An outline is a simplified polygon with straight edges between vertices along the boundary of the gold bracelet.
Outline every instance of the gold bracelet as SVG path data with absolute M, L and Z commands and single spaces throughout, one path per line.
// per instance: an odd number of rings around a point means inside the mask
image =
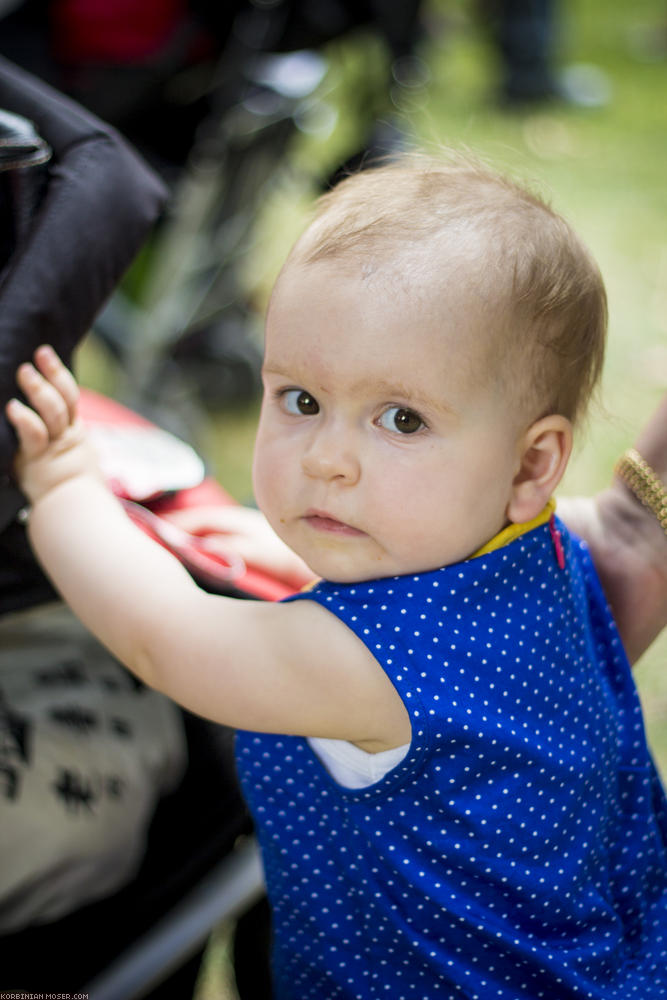
M 615 472 L 626 484 L 639 501 L 654 514 L 667 536 L 667 489 L 650 466 L 640 455 L 636 450 L 631 448 L 620 458 L 615 467 Z

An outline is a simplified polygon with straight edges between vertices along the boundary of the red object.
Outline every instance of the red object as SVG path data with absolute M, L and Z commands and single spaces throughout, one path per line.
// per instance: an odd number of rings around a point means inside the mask
M 179 510 L 200 506 L 226 506 L 239 504 L 215 480 L 202 474 L 200 481 L 191 487 L 180 489 L 156 489 L 149 498 L 132 496 L 121 470 L 120 474 L 109 479 L 109 485 L 125 505 L 129 517 L 154 540 L 173 553 L 201 583 L 224 589 L 229 586 L 250 596 L 272 601 L 279 600 L 294 593 L 295 587 L 267 573 L 246 566 L 238 557 L 231 555 L 226 558 L 210 550 L 205 537 L 193 535 L 174 525 L 162 515 Z M 146 444 L 143 438 L 146 431 L 159 430 L 152 423 L 121 404 L 89 390 L 82 389 L 78 412 L 93 433 L 93 443 L 95 443 L 95 426 L 112 426 L 128 429 L 136 428 L 141 439 L 140 456 L 145 450 Z M 170 480 L 170 471 L 167 467 L 164 478 L 166 485 Z M 129 460 L 132 437 L 126 439 Z M 175 448 L 185 447 L 178 440 L 172 438 Z M 99 455 L 104 466 L 104 454 Z
M 123 405 L 90 389 L 82 388 L 80 392 L 78 411 L 85 423 L 107 423 L 122 426 L 141 426 L 148 427 L 153 426 L 151 422 Z
M 161 50 L 185 22 L 188 6 L 184 0 L 55 0 L 51 5 L 50 14 L 54 43 L 60 58 L 67 63 L 78 65 L 94 63 L 129 64 L 149 59 Z
M 552 515 L 549 521 L 549 526 L 559 568 L 564 570 L 565 566 L 565 556 L 560 532 L 556 526 L 554 514 Z

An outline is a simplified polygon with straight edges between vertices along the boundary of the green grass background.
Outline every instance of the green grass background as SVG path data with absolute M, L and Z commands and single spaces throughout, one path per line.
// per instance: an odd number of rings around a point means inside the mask
M 606 486 L 615 460 L 652 412 L 667 387 L 667 10 L 662 0 L 570 0 L 560 6 L 558 64 L 587 64 L 604 74 L 609 99 L 602 107 L 584 108 L 555 103 L 518 112 L 501 109 L 496 99 L 497 66 L 494 51 L 480 21 L 471 13 L 472 5 L 461 0 L 433 0 L 427 7 L 428 35 L 421 49 L 431 80 L 397 111 L 404 126 L 420 145 L 465 147 L 537 185 L 584 237 L 599 262 L 606 281 L 610 305 L 609 346 L 600 400 L 594 407 L 561 490 L 563 494 L 591 493 Z M 277 269 L 300 226 L 318 179 L 353 149 L 359 138 L 359 119 L 369 80 L 383 79 L 383 53 L 373 41 L 364 37 L 329 47 L 330 69 L 321 89 L 327 107 L 338 116 L 334 131 L 325 138 L 305 135 L 294 144 L 290 169 L 282 176 L 258 221 L 257 240 L 244 266 L 248 288 L 261 310 Z M 198 431 L 197 444 L 222 482 L 241 502 L 251 498 L 250 464 L 257 407 L 256 402 L 210 414 Z M 649 736 L 663 773 L 667 774 L 667 635 L 647 653 L 636 670 Z M 199 987 L 197 1000 L 220 1000 L 234 993 L 219 977 L 225 971 L 224 944 L 216 939 Z M 82 381 L 113 392 L 107 361 L 91 339 L 79 354 Z

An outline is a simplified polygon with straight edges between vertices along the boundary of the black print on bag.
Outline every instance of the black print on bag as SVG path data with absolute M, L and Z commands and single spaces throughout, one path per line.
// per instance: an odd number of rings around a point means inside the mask
M 125 787 L 125 781 L 120 776 L 108 775 L 105 780 L 105 791 L 109 799 L 122 800 Z
M 13 758 L 26 765 L 30 763 L 30 749 L 31 743 L 30 736 L 31 728 L 29 719 L 12 710 L 0 694 L 0 755 L 4 758 Z
M 84 811 L 92 814 L 94 805 L 99 797 L 93 789 L 93 783 L 89 777 L 68 769 L 60 769 L 57 780 L 52 784 L 57 796 L 61 799 L 70 813 L 78 814 Z
M 102 676 L 98 681 L 104 689 L 111 693 L 122 692 L 130 692 L 143 693 L 146 689 L 145 685 L 131 674 L 127 671 L 115 676 Z
M 10 764 L 4 763 L 0 763 L 0 796 L 10 801 L 15 801 L 19 798 L 20 786 L 20 776 L 18 770 Z
M 129 739 L 132 735 L 132 727 L 128 720 L 118 717 L 112 717 L 109 722 L 109 728 L 113 734 L 120 737 Z
M 119 802 L 123 800 L 126 786 L 125 780 L 120 774 L 100 774 L 86 775 L 81 772 L 66 768 L 60 768 L 57 777 L 52 786 L 57 798 L 61 800 L 69 814 L 74 816 L 93 814 L 96 805 L 103 799 Z
M 34 673 L 35 684 L 42 687 L 54 687 L 62 685 L 84 686 L 90 682 L 83 662 L 76 659 L 69 659 L 38 671 Z
M 60 706 L 51 710 L 50 717 L 54 722 L 77 731 L 82 734 L 86 734 L 99 728 L 99 721 L 97 715 L 91 711 L 78 705 L 72 705 L 70 706 Z

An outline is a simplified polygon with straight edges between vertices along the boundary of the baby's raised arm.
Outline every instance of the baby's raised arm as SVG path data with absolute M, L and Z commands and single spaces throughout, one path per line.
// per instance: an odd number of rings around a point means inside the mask
M 202 592 L 177 560 L 135 527 L 103 482 L 76 413 L 77 384 L 50 348 L 39 348 L 33 365 L 22 365 L 17 378 L 29 405 L 12 400 L 5 411 L 20 440 L 15 472 L 31 506 L 28 529 L 32 546 L 48 576 L 81 620 L 134 673 L 190 710 L 230 725 L 255 730 L 347 739 L 369 750 L 382 750 L 405 743 L 411 735 L 407 712 L 386 675 L 362 643 L 335 618 L 312 601 L 281 604 L 236 600 Z

